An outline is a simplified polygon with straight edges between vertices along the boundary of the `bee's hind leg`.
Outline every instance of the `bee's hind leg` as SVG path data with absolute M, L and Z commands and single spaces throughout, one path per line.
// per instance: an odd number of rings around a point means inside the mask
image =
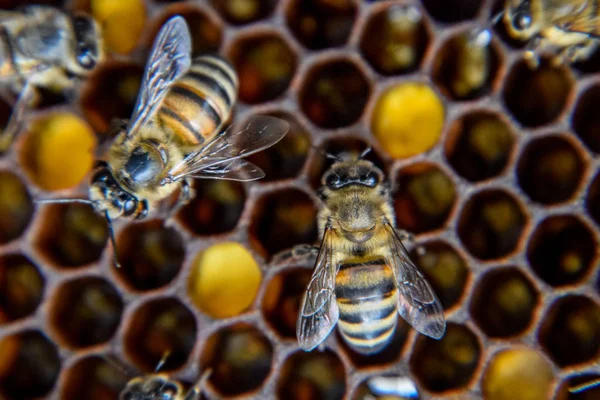
M 184 206 L 193 198 L 194 191 L 190 183 L 187 179 L 184 179 L 180 181 L 181 183 L 180 193 L 175 203 L 168 211 L 164 221 L 165 226 L 168 227 L 172 225 L 172 220 L 181 209 Z
M 24 118 L 26 110 L 32 106 L 36 99 L 37 94 L 34 85 L 28 81 L 22 90 L 14 106 L 10 117 L 4 130 L 0 135 L 0 153 L 7 151 L 20 131 L 22 130 L 25 118 Z

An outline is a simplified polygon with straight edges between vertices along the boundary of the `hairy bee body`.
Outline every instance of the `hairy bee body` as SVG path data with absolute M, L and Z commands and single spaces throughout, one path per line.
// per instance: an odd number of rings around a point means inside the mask
M 340 333 L 345 342 L 355 351 L 362 354 L 378 353 L 390 342 L 397 327 L 399 314 L 420 332 L 435 338 L 441 337 L 445 329 L 443 310 L 433 290 L 412 262 L 396 231 L 391 197 L 382 172 L 369 161 L 360 158 L 337 161 L 324 175 L 319 193 L 322 203 L 318 213 L 318 223 L 322 242 L 318 252 L 314 271 L 303 298 L 299 313 L 296 333 L 301 347 L 308 351 L 319 345 L 337 324 Z
M 186 390 L 181 383 L 170 378 L 167 374 L 161 373 L 156 373 L 144 376 L 137 377 L 130 380 L 120 394 L 119 400 L 198 400 L 200 397 L 200 393 L 204 388 L 210 372 L 206 372 L 201 377 L 197 385 L 189 390 Z
M 236 72 L 227 61 L 216 55 L 205 55 L 195 58 L 188 72 L 173 84 L 157 113 L 163 127 L 170 130 L 186 145 L 192 145 L 196 146 L 211 141 L 229 119 L 234 105 L 237 99 L 238 81 Z
M 600 2 L 596 0 L 506 0 L 503 14 L 503 19 L 508 33 L 516 39 L 529 41 L 528 48 L 528 56 L 531 60 L 536 58 L 536 52 L 548 49 L 558 52 L 558 61 L 574 62 L 586 59 L 596 50 L 600 36 Z
M 0 84 L 19 92 L 30 79 L 34 85 L 56 90 L 72 85 L 69 75 L 83 77 L 89 74 L 103 56 L 102 42 L 99 28 L 91 17 L 82 15 L 70 15 L 57 8 L 44 6 L 30 6 L 18 11 L 0 11 Z

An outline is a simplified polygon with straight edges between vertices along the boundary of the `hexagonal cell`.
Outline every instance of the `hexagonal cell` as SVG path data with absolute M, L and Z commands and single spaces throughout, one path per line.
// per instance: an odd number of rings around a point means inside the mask
M 587 210 L 596 223 L 600 226 L 600 169 L 589 186 L 588 191 L 586 198 L 586 206 Z
M 539 294 L 536 288 L 524 274 L 517 267 L 506 267 L 487 272 L 477 284 L 471 300 L 470 311 L 478 325 L 490 337 L 508 337 L 522 334 L 532 323 L 535 311 L 539 302 Z
M 80 359 L 71 366 L 65 373 L 64 383 L 61 394 L 61 398 L 72 399 L 78 399 L 101 400 L 111 398 L 118 398 L 119 393 L 123 390 L 127 383 L 129 377 L 124 374 L 122 370 L 112 363 L 106 360 L 106 356 L 92 355 Z
M 415 383 L 409 376 L 386 375 L 381 376 L 375 376 L 365 379 L 355 391 L 352 400 L 398 400 L 419 399 L 419 392 Z
M 56 112 L 41 116 L 33 121 L 26 134 L 19 156 L 22 167 L 32 181 L 38 186 L 46 190 L 59 190 L 73 187 L 81 183 L 93 166 L 97 141 L 95 134 L 87 122 L 75 115 L 68 112 Z
M 467 327 L 451 323 L 447 325 L 445 335 L 439 340 L 420 335 L 417 340 L 410 359 L 411 369 L 424 387 L 433 392 L 442 392 L 463 387 L 469 383 L 480 362 L 481 352 L 481 347 L 477 338 Z
M 225 233 L 234 229 L 238 222 L 243 210 L 246 198 L 246 194 L 242 185 L 237 182 L 222 180 L 210 180 L 198 180 L 194 182 L 194 189 L 195 195 L 191 202 L 182 208 L 178 214 L 178 218 L 181 223 L 193 232 L 199 235 L 209 235 Z
M 428 163 L 418 163 L 399 170 L 396 180 L 397 192 L 393 195 L 397 226 L 413 233 L 420 233 L 438 229 L 444 226 L 451 212 L 456 199 L 456 194 L 452 180 L 437 165 Z
M 259 389 L 271 371 L 271 367 L 273 355 L 273 347 L 267 338 L 254 326 L 242 322 L 219 330 L 207 339 L 201 357 L 201 364 L 212 370 L 209 380 L 214 387 L 224 396 L 231 396 L 243 394 L 249 394 Z
M 481 0 L 423 0 L 423 4 L 431 16 L 437 20 L 443 22 L 457 22 L 475 18 L 482 5 L 485 1 Z
M 571 123 L 573 129 L 580 138 L 590 150 L 596 153 L 600 153 L 600 116 L 596 111 L 600 105 L 600 86 L 592 86 L 580 95 L 575 106 Z
M 168 355 L 161 367 L 161 372 L 177 369 L 185 364 L 195 344 L 197 330 L 195 317 L 179 300 L 173 297 L 155 298 L 144 303 L 136 309 L 130 319 L 125 331 L 124 340 L 125 351 L 138 366 L 146 372 L 153 371 L 164 356 Z
M 574 375 L 566 379 L 558 388 L 557 393 L 556 400 L 592 400 L 600 398 L 600 375 L 592 373 L 586 373 Z
M 523 125 L 527 127 L 535 127 L 551 123 L 559 117 L 565 108 L 573 83 L 569 70 L 564 67 L 554 67 L 549 60 L 543 59 L 537 69 L 532 70 L 524 60 L 513 66 L 504 83 L 503 98 L 507 108 L 516 119 Z
M 337 355 L 333 352 L 328 350 L 317 352 L 309 352 L 299 351 L 293 354 L 286 359 L 282 367 L 277 385 L 277 392 L 278 398 L 293 400 L 309 399 L 330 400 L 339 400 L 343 398 L 346 390 L 345 374 L 344 367 Z
M 69 281 L 61 286 L 54 295 L 50 312 L 50 322 L 64 344 L 74 348 L 83 348 L 106 342 L 113 336 L 120 322 L 124 306 L 119 294 L 111 284 L 100 278 L 85 277 Z
M 574 216 L 566 215 L 548 217 L 539 224 L 529 240 L 527 251 L 527 258 L 535 273 L 547 283 L 553 286 L 561 286 L 575 283 L 584 277 L 594 265 L 597 252 L 597 244 L 593 233 L 587 225 Z
M 527 221 L 527 216 L 514 196 L 500 189 L 490 189 L 475 194 L 465 204 L 460 215 L 457 229 L 460 239 L 472 255 L 483 260 L 489 260 L 505 256 L 514 251 L 518 244 L 522 233 Z
M 359 120 L 363 112 L 370 93 L 370 86 L 361 69 L 352 62 L 344 60 L 331 60 L 326 62 L 322 62 L 312 68 L 306 75 L 304 83 L 301 85 L 300 100 L 302 111 L 317 125 L 326 129 L 338 128 L 354 124 Z
M 96 261 L 100 258 L 108 238 L 108 229 L 105 219 L 96 213 L 90 206 L 76 203 L 69 204 L 49 205 L 44 213 L 42 226 L 37 235 L 37 245 L 42 254 L 55 264 L 62 267 L 77 267 L 86 265 Z
M 580 154 L 567 137 L 555 135 L 541 138 L 530 142 L 522 153 L 517 165 L 517 177 L 520 186 L 532 200 L 545 204 L 552 204 L 566 201 L 571 198 L 577 189 L 584 173 L 585 166 Z
M 471 100 L 485 95 L 491 92 L 499 71 L 501 60 L 499 51 L 492 41 L 491 33 L 487 30 L 477 31 L 472 28 L 470 30 L 456 35 L 445 42 L 434 59 L 432 77 L 446 95 L 456 100 Z
M 250 23 L 268 17 L 273 11 L 277 3 L 277 0 L 211 0 L 212 5 L 227 22 L 236 25 Z
M 397 4 L 392 4 L 378 11 L 370 16 L 363 33 L 360 45 L 361 52 L 370 64 L 380 73 L 386 75 L 392 75 L 411 72 L 419 68 L 430 40 L 430 33 L 425 23 L 425 19 L 420 8 L 413 5 Z
M 360 354 L 347 344 L 337 328 L 335 332 L 338 338 L 338 342 L 345 353 L 356 367 L 368 369 L 373 368 L 384 368 L 387 366 L 391 366 L 398 362 L 401 358 L 409 331 L 410 327 L 402 318 L 398 318 L 398 323 L 395 331 L 383 348 L 378 352 L 370 354 Z
M 466 284 L 469 277 L 469 270 L 465 261 L 457 251 L 453 247 L 442 241 L 431 241 L 412 249 L 410 254 L 411 258 L 423 273 L 431 285 L 442 304 L 444 309 L 446 310 L 456 305 L 461 299 Z M 418 251 L 422 248 L 425 251 Z
M 232 242 L 224 242 L 210 246 L 199 253 L 195 258 L 192 264 L 192 269 L 187 282 L 189 294 L 193 302 L 200 310 L 214 318 L 223 318 L 235 316 L 243 312 L 251 306 L 256 296 L 262 281 L 262 275 L 258 264 L 248 250 L 238 243 Z
M 317 235 L 316 214 L 316 209 L 311 199 L 304 192 L 294 189 L 287 189 L 266 195 L 258 200 L 249 230 L 251 235 L 250 240 L 265 253 L 272 255 L 282 250 L 290 248 L 297 244 L 314 243 Z
M 296 323 L 301 300 L 305 292 L 311 277 L 312 271 L 306 268 L 287 270 L 273 277 L 267 285 L 262 303 L 262 311 L 265 319 L 269 324 L 279 335 L 285 339 L 296 339 Z
M 203 8 L 193 4 L 180 3 L 165 7 L 161 11 L 161 15 L 153 21 L 153 32 L 149 37 L 146 48 L 150 48 L 154 39 L 165 22 L 172 17 L 176 15 L 180 15 L 186 20 L 192 39 L 192 55 L 194 56 L 206 53 L 210 53 L 218 51 L 222 40 L 222 29 L 220 24 L 211 16 L 204 11 Z
M 241 101 L 252 104 L 273 100 L 283 94 L 287 89 L 296 70 L 296 56 L 285 41 L 278 34 L 270 33 L 262 33 L 237 38 L 232 45 L 229 55 L 238 74 L 240 82 L 239 91 L 239 97 Z
M 11 172 L 5 171 L 0 171 L 0 221 L 3 221 L 0 225 L 0 244 L 5 244 L 21 236 L 30 222 L 33 214 L 33 204 L 27 188 L 19 178 Z
M 261 168 L 266 173 L 265 177 L 261 180 L 266 182 L 291 178 L 297 176 L 303 168 L 311 144 L 308 132 L 302 125 L 300 125 L 292 115 L 280 113 L 272 113 L 271 115 L 284 119 L 290 124 L 290 129 L 286 135 L 279 142 L 265 150 L 252 155 L 247 159 Z
M 309 166 L 309 175 L 310 183 L 315 190 L 322 186 L 322 178 L 324 174 L 332 165 L 335 161 L 328 157 L 327 154 L 341 157 L 345 157 L 349 156 L 358 157 L 370 146 L 361 139 L 351 138 L 341 138 L 327 141 L 313 157 Z M 386 165 L 380 155 L 375 151 L 371 149 L 364 157 L 364 159 L 370 161 L 385 173 L 386 169 Z
M 500 116 L 494 113 L 486 111 L 475 111 L 462 116 L 451 125 L 445 144 L 445 154 L 448 161 L 454 170 L 464 178 L 473 182 L 489 179 L 502 173 L 508 165 L 515 142 L 513 134 L 506 121 Z
M 550 362 L 535 350 L 524 348 L 515 348 L 503 350 L 495 354 L 487 366 L 483 376 L 481 385 L 484 398 L 491 400 L 513 400 L 546 399 L 550 397 L 554 376 L 553 368 Z
M 33 330 L 28 330 L 3 337 L 0 341 L 0 382 L 0 394 L 11 399 L 22 399 L 42 397 L 48 394 L 54 386 L 60 371 L 60 360 L 57 348 L 46 336 L 39 331 Z
M 389 155 L 394 158 L 405 158 L 422 153 L 430 149 L 438 142 L 444 126 L 445 116 L 444 105 L 436 92 L 427 84 L 411 82 L 403 82 L 386 89 L 377 100 L 373 109 L 371 124 L 371 129 L 375 138 Z
M 560 367 L 592 361 L 596 362 L 600 354 L 600 307 L 587 297 L 576 295 L 568 295 L 557 300 L 546 313 L 539 329 L 538 339 L 546 351 Z
M 0 256 L 0 324 L 14 321 L 31 315 L 39 306 L 43 296 L 45 281 L 37 266 L 32 263 L 27 257 L 19 254 L 9 254 Z
M 331 47 L 341 46 L 345 44 L 351 32 L 357 12 L 357 7 L 354 0 L 336 0 L 332 1 L 324 0 L 292 0 L 288 6 L 286 14 L 287 24 L 296 38 L 306 47 L 310 49 L 321 49 Z
M 111 125 L 112 119 L 130 119 L 139 91 L 143 70 L 143 66 L 121 62 L 111 62 L 101 66 L 90 79 L 89 84 L 84 87 L 81 100 L 81 105 L 86 118 L 97 132 L 105 132 Z
M 119 262 L 122 268 L 115 268 L 115 272 L 121 276 L 130 287 L 136 290 L 151 290 L 164 286 L 171 282 L 181 269 L 185 254 L 183 240 L 178 232 L 172 228 L 166 228 L 162 220 L 153 220 L 138 224 L 132 224 L 119 234 L 117 243 Z

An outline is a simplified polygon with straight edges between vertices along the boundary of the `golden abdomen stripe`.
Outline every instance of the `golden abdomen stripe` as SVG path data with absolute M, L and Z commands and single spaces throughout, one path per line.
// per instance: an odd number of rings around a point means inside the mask
M 158 115 L 164 125 L 169 128 L 187 144 L 197 145 L 209 141 L 219 133 L 224 125 L 229 119 L 237 97 L 237 78 L 233 69 L 226 61 L 216 56 L 209 55 L 196 58 L 188 72 L 171 87 L 159 110 Z
M 376 352 L 386 345 L 394 331 L 398 321 L 397 304 L 398 294 L 391 268 L 382 260 L 377 260 L 364 264 L 352 264 L 342 265 L 336 277 L 335 293 L 339 312 L 338 326 L 345 341 L 358 352 L 366 354 Z

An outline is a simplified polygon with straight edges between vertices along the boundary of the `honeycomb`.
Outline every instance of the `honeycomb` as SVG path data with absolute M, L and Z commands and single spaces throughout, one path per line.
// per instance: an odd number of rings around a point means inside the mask
M 26 128 L 12 148 L 0 157 L 0 398 L 115 399 L 130 377 L 153 371 L 165 353 L 169 354 L 161 370 L 191 386 L 206 368 L 214 370 L 205 389 L 205 398 L 376 399 L 368 380 L 377 376 L 410 378 L 423 399 L 599 399 L 600 387 L 573 395 L 568 388 L 600 377 L 600 157 L 600 55 L 572 66 L 555 66 L 546 55 L 537 70 L 530 69 L 523 59 L 522 44 L 511 39 L 501 25 L 494 27 L 488 44 L 472 57 L 464 49 L 470 34 L 502 6 L 491 0 L 360 1 L 356 0 L 213 0 L 165 1 L 67 0 L 38 2 L 92 13 L 102 24 L 112 56 L 83 85 L 75 102 L 49 101 L 29 113 Z M 196 181 L 197 197 L 167 226 L 160 220 L 115 223 L 122 268 L 116 269 L 105 223 L 84 204 L 35 206 L 34 198 L 85 196 L 92 158 L 112 139 L 105 133 L 112 119 L 130 116 L 149 47 L 162 22 L 179 13 L 190 23 L 195 53 L 219 51 L 234 63 L 241 81 L 236 123 L 255 113 L 273 114 L 289 120 L 292 130 L 279 144 L 250 158 L 268 173 L 263 181 L 246 184 L 218 181 Z M 335 332 L 321 351 L 303 352 L 295 342 L 295 322 L 300 298 L 312 271 L 308 265 L 271 266 L 272 255 L 296 244 L 316 242 L 316 188 L 328 163 L 323 152 L 360 151 L 369 146 L 374 149 L 367 157 L 385 170 L 391 181 L 399 226 L 417 234 L 412 256 L 436 290 L 444 307 L 449 327 L 439 342 L 420 335 L 403 322 L 384 352 L 368 357 L 353 353 Z M 11 105 L 0 102 L 0 120 L 5 124 Z M 2 0 L 3 9 L 21 5 L 24 1 Z M 474 68 L 465 81 L 464 68 Z

